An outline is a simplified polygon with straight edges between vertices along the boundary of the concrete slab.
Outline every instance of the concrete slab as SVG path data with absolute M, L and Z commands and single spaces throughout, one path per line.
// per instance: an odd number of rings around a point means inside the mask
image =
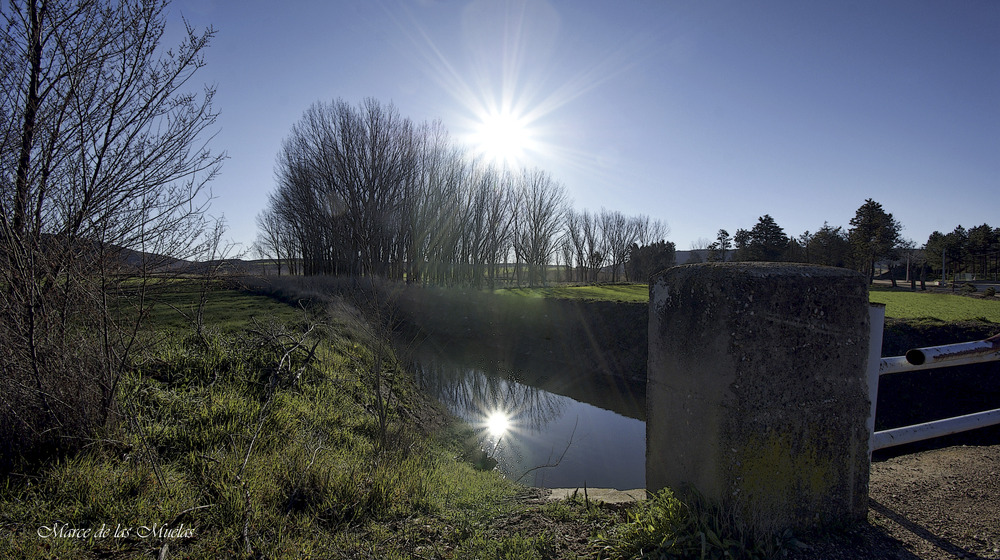
M 611 504 L 626 503 L 642 500 L 646 498 L 646 489 L 621 490 L 602 488 L 586 488 L 586 495 L 587 499 Z M 580 500 L 584 499 L 585 492 L 583 488 L 557 488 L 550 489 L 551 493 L 547 499 L 556 500 L 570 498 L 576 495 Z

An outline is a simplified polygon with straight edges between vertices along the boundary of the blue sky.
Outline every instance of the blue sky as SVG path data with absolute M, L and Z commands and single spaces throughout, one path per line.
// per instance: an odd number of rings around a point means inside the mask
M 232 239 L 248 246 L 256 236 L 254 220 L 274 185 L 273 164 L 283 138 L 312 102 L 340 98 L 355 104 L 367 97 L 393 103 L 401 115 L 418 122 L 440 119 L 456 140 L 474 143 L 481 119 L 490 107 L 508 107 L 522 125 L 519 164 L 543 168 L 565 186 L 576 207 L 648 214 L 669 224 L 669 238 L 683 251 L 699 238 L 713 239 L 718 229 L 750 228 L 766 212 L 791 236 L 819 229 L 825 221 L 845 227 L 866 198 L 875 198 L 904 225 L 903 235 L 921 245 L 932 231 L 1000 222 L 1000 2 L 992 0 L 759 2 L 414 0 L 350 1 L 175 0 L 170 19 L 179 25 L 181 15 L 196 27 L 214 26 L 218 33 L 197 80 L 218 86 L 219 132 L 212 145 L 230 155 L 213 187 L 212 214 L 226 216 Z

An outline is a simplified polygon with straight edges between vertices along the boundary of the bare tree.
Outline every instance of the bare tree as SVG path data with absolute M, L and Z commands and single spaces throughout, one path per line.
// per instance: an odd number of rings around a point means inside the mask
M 583 214 L 576 212 L 571 209 L 566 212 L 566 236 L 573 249 L 576 261 L 577 277 L 577 282 L 584 282 L 585 278 L 587 263 L 587 256 L 583 228 Z
M 573 278 L 573 273 L 574 269 L 573 262 L 575 253 L 573 245 L 568 235 L 564 235 L 559 242 L 559 249 L 564 268 L 563 277 L 563 282 L 571 282 Z
M 523 172 L 520 178 L 520 207 L 516 246 L 520 257 L 527 266 L 528 272 L 528 283 L 533 286 L 537 282 L 545 285 L 547 277 L 547 267 L 555 249 L 557 234 L 562 225 L 566 202 L 565 188 L 553 181 L 548 174 L 538 169 Z
M 403 277 L 402 266 L 389 266 L 407 252 L 402 237 L 413 232 L 406 225 L 407 197 L 415 188 L 413 176 L 417 153 L 410 121 L 401 117 L 392 105 L 384 105 L 373 99 L 368 99 L 356 108 L 342 100 L 314 104 L 294 126 L 279 155 L 276 174 L 281 189 L 293 210 L 287 219 L 299 222 L 299 229 L 305 233 L 301 242 L 309 273 L 330 272 Z
M 587 266 L 589 273 L 589 281 L 594 282 L 598 281 L 598 275 L 605 262 L 606 256 L 605 249 L 599 222 L 596 216 L 585 210 L 581 215 L 581 227 L 583 234 Z
M 431 124 L 423 124 L 418 130 L 414 139 L 415 158 L 413 162 L 414 167 L 407 193 L 411 198 L 404 204 L 406 236 L 405 253 L 408 283 L 420 283 L 427 280 L 427 273 L 430 266 L 429 260 L 435 232 L 439 230 L 442 209 L 441 191 L 437 187 L 446 166 L 446 161 L 450 153 L 450 144 L 447 133 L 439 121 Z
M 665 237 L 666 226 L 645 216 L 627 217 L 619 212 L 567 213 L 565 190 L 543 171 L 502 169 L 475 158 L 453 144 L 439 122 L 414 126 L 392 108 L 369 99 L 356 108 L 340 100 L 312 105 L 292 129 L 279 154 L 276 169 L 278 187 L 269 205 L 282 227 L 263 220 L 259 247 L 276 255 L 274 232 L 293 231 L 307 274 L 334 273 L 381 276 L 410 282 L 494 287 L 505 279 L 512 258 L 515 283 L 545 284 L 549 265 L 557 255 L 562 232 L 572 247 L 563 258 L 569 268 L 574 261 L 581 281 L 596 281 L 603 266 L 610 262 L 612 280 L 619 280 L 630 246 L 636 242 L 648 242 Z
M 488 194 L 487 205 L 487 286 L 491 289 L 495 288 L 500 274 L 500 267 L 505 264 L 511 248 L 511 242 L 513 222 L 514 201 L 515 197 L 512 186 L 512 176 L 507 171 L 498 171 L 498 182 L 495 188 L 491 189 Z
M 636 225 L 636 243 L 641 246 L 646 246 L 660 241 L 664 241 L 669 232 L 669 228 L 665 223 L 660 220 L 651 220 L 649 216 L 645 215 L 640 215 L 634 218 Z
M 710 241 L 706 238 L 701 237 L 696 240 L 691 242 L 689 246 L 690 248 L 687 263 L 700 263 L 705 261 L 709 255 Z
M 274 208 L 268 208 L 257 215 L 256 220 L 258 228 L 258 235 L 254 247 L 259 256 L 272 260 L 276 267 L 277 275 L 281 276 L 283 256 L 287 266 L 288 257 L 285 252 L 288 245 L 284 238 L 287 230 Z
M 420 196 L 412 205 L 415 211 L 413 217 L 415 242 L 413 251 L 415 258 L 414 266 L 425 267 L 424 280 L 441 283 L 455 283 L 455 266 L 462 251 L 462 238 L 465 228 L 464 202 L 466 197 L 464 183 L 468 174 L 467 164 L 456 150 L 452 148 L 445 138 L 436 138 L 421 156 L 423 162 L 420 174 L 418 192 Z
M 624 264 L 627 259 L 629 250 L 632 244 L 637 241 L 640 219 L 629 218 L 620 212 L 602 209 L 599 218 L 604 240 L 605 252 L 610 261 L 611 275 L 612 282 L 617 282 L 624 269 Z
M 344 225 L 337 212 L 343 205 L 335 193 L 323 188 L 319 174 L 312 167 L 307 144 L 301 138 L 293 137 L 286 140 L 278 157 L 276 168 L 277 189 L 269 198 L 269 207 L 283 226 L 296 240 L 295 246 L 305 274 L 335 273 L 342 258 L 335 251 L 343 234 Z
M 203 228 L 204 187 L 218 169 L 222 156 L 210 153 L 206 131 L 215 122 L 211 87 L 196 93 L 187 91 L 189 80 L 203 64 L 202 54 L 214 31 L 199 32 L 188 27 L 180 45 L 168 51 L 162 46 L 167 0 L 124 0 L 117 2 L 58 0 L 12 0 L 3 14 L 0 35 L 0 183 L 0 269 L 0 337 L 10 353 L 0 372 L 2 383 L 0 410 L 7 444 L 38 442 L 53 436 L 80 435 L 105 422 L 113 411 L 118 383 L 129 361 L 136 330 L 125 320 L 142 316 L 145 282 L 121 282 L 127 275 L 144 274 L 166 260 L 156 256 L 184 257 L 193 249 Z M 128 304 L 141 308 L 133 314 Z

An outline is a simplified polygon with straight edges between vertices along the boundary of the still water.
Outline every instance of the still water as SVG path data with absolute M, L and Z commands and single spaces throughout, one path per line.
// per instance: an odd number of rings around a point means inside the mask
M 435 342 L 428 341 L 411 348 L 408 355 L 420 386 L 477 429 L 481 448 L 497 461 L 497 468 L 508 478 L 532 486 L 550 487 L 631 489 L 644 487 L 645 451 L 644 391 L 614 379 L 593 368 L 593 364 L 573 364 L 571 357 L 538 357 L 485 347 L 474 347 L 474 343 L 463 341 Z

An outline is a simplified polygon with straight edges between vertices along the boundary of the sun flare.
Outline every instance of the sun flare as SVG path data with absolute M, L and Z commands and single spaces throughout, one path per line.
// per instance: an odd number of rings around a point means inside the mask
M 499 112 L 480 115 L 472 141 L 478 151 L 487 157 L 498 163 L 516 163 L 524 157 L 532 142 L 530 131 L 527 121 L 510 112 Z
M 498 437 L 504 435 L 508 430 L 510 426 L 510 421 L 507 415 L 500 411 L 495 411 L 487 418 L 486 423 L 487 428 L 490 433 L 491 434 Z

